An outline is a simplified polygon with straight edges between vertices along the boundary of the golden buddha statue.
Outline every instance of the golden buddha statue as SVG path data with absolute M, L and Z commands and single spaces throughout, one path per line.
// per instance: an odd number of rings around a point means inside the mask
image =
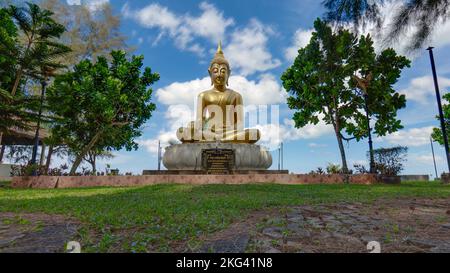
M 197 142 L 213 142 L 238 143 L 256 143 L 260 138 L 260 133 L 258 129 L 244 129 L 244 113 L 242 96 L 237 92 L 227 88 L 228 84 L 228 79 L 231 71 L 229 63 L 225 58 L 219 41 L 217 52 L 211 62 L 208 70 L 213 88 L 203 92 L 198 95 L 197 101 L 196 120 L 189 123 L 187 127 L 178 128 L 177 137 L 182 143 Z

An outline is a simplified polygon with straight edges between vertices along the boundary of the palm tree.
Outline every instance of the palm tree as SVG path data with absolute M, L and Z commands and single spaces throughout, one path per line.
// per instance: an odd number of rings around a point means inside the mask
M 416 27 L 411 40 L 412 42 L 408 49 L 411 51 L 422 48 L 425 43 L 433 32 L 433 27 L 439 22 L 447 20 L 450 15 L 450 0 L 405 0 L 396 12 L 393 21 L 390 25 L 386 37 L 385 42 L 390 43 L 396 42 L 398 38 L 412 27 Z M 323 0 L 323 4 L 328 10 L 325 16 L 330 21 L 338 23 L 353 23 L 356 29 L 361 26 L 363 27 L 370 22 L 374 22 L 378 30 L 381 30 L 383 19 L 380 12 L 380 5 L 386 2 L 385 0 Z
M 14 83 L 11 92 L 13 96 L 16 94 L 20 82 L 23 76 L 28 76 L 34 79 L 41 80 L 43 76 L 39 69 L 43 66 L 53 68 L 57 68 L 61 67 L 58 63 L 53 60 L 71 51 L 70 48 L 58 42 L 57 40 L 65 30 L 64 26 L 54 21 L 52 18 L 53 13 L 48 10 L 41 10 L 38 5 L 28 2 L 26 7 L 22 7 L 10 6 L 7 10 L 16 22 L 24 39 L 23 43 L 18 43 L 17 48 L 18 56 L 15 57 L 18 59 L 16 70 Z

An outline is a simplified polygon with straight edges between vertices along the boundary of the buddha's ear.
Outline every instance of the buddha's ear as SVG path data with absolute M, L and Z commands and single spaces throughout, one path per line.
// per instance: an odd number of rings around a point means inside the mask
M 232 70 L 228 69 L 229 72 L 227 76 L 226 85 L 227 87 L 229 85 L 228 82 L 231 72 L 231 71 Z
M 213 85 L 213 81 L 211 75 L 211 71 L 209 67 L 208 69 L 208 73 L 210 77 L 211 81 L 211 87 Z

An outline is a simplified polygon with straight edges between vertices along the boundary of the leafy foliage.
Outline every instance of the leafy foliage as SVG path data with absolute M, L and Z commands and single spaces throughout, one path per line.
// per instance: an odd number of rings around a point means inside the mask
M 54 21 L 52 18 L 53 13 L 48 10 L 42 10 L 38 5 L 28 2 L 26 7 L 22 7 L 10 6 L 7 10 L 19 27 L 21 33 L 24 38 L 24 41 L 16 45 L 16 50 L 11 52 L 11 54 L 15 53 L 16 55 L 10 57 L 18 59 L 17 61 L 14 85 L 12 86 L 11 93 L 13 96 L 16 94 L 21 78 L 25 75 L 38 80 L 43 79 L 47 71 L 63 67 L 60 63 L 53 60 L 70 52 L 70 48 L 58 42 L 58 39 L 65 30 L 64 26 Z
M 447 103 L 442 105 L 444 120 L 447 136 L 448 138 L 450 134 L 450 105 L 448 102 L 450 102 L 450 93 L 447 93 L 443 95 L 443 99 L 447 101 Z M 432 139 L 437 142 L 441 145 L 444 146 L 444 140 L 441 128 L 433 128 L 433 131 L 431 135 Z M 439 120 L 440 120 L 439 116 L 435 117 Z
M 363 164 L 355 164 L 353 165 L 355 169 L 356 174 L 357 173 L 362 174 L 370 173 L 370 169 L 369 171 Z
M 358 103 L 358 107 L 361 111 L 355 112 L 353 117 L 355 122 L 349 124 L 346 128 L 348 133 L 353 136 L 358 140 L 368 136 L 368 130 L 366 112 L 371 120 L 375 120 L 374 129 L 374 133 L 379 136 L 383 136 L 389 133 L 395 132 L 403 128 L 401 121 L 397 119 L 397 111 L 407 106 L 405 96 L 400 94 L 394 90 L 393 86 L 398 80 L 401 74 L 402 69 L 410 66 L 410 61 L 403 56 L 397 55 L 394 49 L 390 48 L 383 50 L 377 55 L 375 51 L 371 37 L 368 35 L 360 37 L 358 44 L 354 49 L 354 54 L 350 60 L 353 66 L 353 75 L 349 82 L 350 87 L 354 89 L 356 93 L 354 98 Z M 367 109 L 365 109 L 365 98 L 367 101 Z
M 327 173 L 330 174 L 337 174 L 342 173 L 342 169 L 340 165 L 338 164 L 329 163 L 326 168 Z
M 374 149 L 375 165 L 375 169 L 377 173 L 384 175 L 398 175 L 403 169 L 403 164 L 406 160 L 406 156 L 408 149 L 407 147 L 399 146 L 395 147 Z
M 298 55 L 293 65 L 286 70 L 281 77 L 284 87 L 291 95 L 287 101 L 289 108 L 296 110 L 293 117 L 296 127 L 300 128 L 310 124 L 317 124 L 322 117 L 324 122 L 333 126 L 341 153 L 342 169 L 344 173 L 348 172 L 343 141 L 354 139 L 359 140 L 369 136 L 367 116 L 375 120 L 375 134 L 382 136 L 396 131 L 402 128 L 400 121 L 396 117 L 397 111 L 405 106 L 405 96 L 397 93 L 392 87 L 397 81 L 403 68 L 409 65 L 409 60 L 402 56 L 398 56 L 393 49 L 387 49 L 376 55 L 370 35 L 359 38 L 347 30 L 340 28 L 334 32 L 326 22 L 317 19 L 314 24 L 315 30 L 309 43 L 306 47 L 298 49 Z M 342 134 L 343 130 L 351 137 L 346 137 Z
M 65 143 L 76 156 L 75 161 L 70 172 L 74 173 L 84 157 L 91 151 L 109 150 L 125 148 L 129 150 L 137 148 L 137 143 L 133 140 L 141 135 L 141 126 L 151 117 L 151 113 L 155 110 L 155 105 L 150 102 L 152 90 L 147 88 L 159 79 L 159 75 L 153 72 L 147 66 L 142 74 L 140 70 L 143 64 L 143 56 L 133 56 L 129 62 L 124 51 L 111 51 L 112 60 L 110 65 L 105 57 L 99 57 L 94 65 L 90 60 L 82 61 L 74 67 L 74 71 L 56 77 L 54 84 L 48 91 L 48 102 L 57 117 L 51 131 L 60 142 Z
M 333 125 L 341 152 L 343 171 L 347 172 L 347 165 L 345 157 L 345 153 L 342 142 L 341 131 L 349 125 L 349 121 L 357 109 L 357 104 L 352 99 L 352 90 L 345 84 L 347 78 L 351 77 L 352 71 L 349 60 L 352 49 L 356 44 L 356 39 L 348 30 L 340 29 L 335 33 L 324 21 L 317 19 L 314 24 L 315 31 L 312 35 L 310 42 L 307 46 L 298 50 L 298 54 L 293 65 L 284 72 L 281 78 L 284 88 L 292 95 L 286 100 L 289 108 L 297 110 L 294 114 L 293 119 L 297 128 L 303 127 L 310 123 L 317 124 L 321 117 L 328 124 Z
M 365 26 L 369 20 L 372 21 L 376 21 L 380 26 L 381 22 L 381 19 L 379 15 L 379 6 L 377 1 L 360 0 L 324 0 L 322 3 L 328 11 L 325 15 L 326 19 L 330 21 L 345 22 L 353 22 L 357 26 L 361 25 Z M 378 1 L 379 3 L 384 1 Z
M 406 0 L 395 13 L 393 21 L 389 24 L 389 28 L 386 37 L 386 42 L 391 43 L 397 41 L 401 35 L 413 29 L 413 33 L 410 39 L 411 43 L 408 50 L 416 50 L 422 48 L 425 43 L 433 32 L 433 30 L 437 23 L 448 20 L 450 10 L 450 4 L 448 0 Z M 369 23 L 374 22 L 379 31 L 383 28 L 383 18 L 380 12 L 380 6 L 388 1 L 382 0 L 324 0 L 323 3 L 328 11 L 325 16 L 327 20 L 339 23 L 353 23 L 355 30 L 362 26 L 363 28 Z
M 18 41 L 18 32 L 17 28 L 12 19 L 12 18 L 6 9 L 0 9 L 0 88 L 6 90 L 10 90 L 14 77 L 14 68 L 16 64 L 17 59 L 13 57 L 17 54 L 16 49 L 16 44 Z

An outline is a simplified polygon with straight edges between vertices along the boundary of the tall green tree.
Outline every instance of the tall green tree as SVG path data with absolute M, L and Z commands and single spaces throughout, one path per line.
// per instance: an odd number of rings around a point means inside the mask
M 124 50 L 130 53 L 133 49 L 127 46 L 125 41 L 126 37 L 120 30 L 121 23 L 120 14 L 114 14 L 110 3 L 105 3 L 97 8 L 94 12 L 85 5 L 68 5 L 67 1 L 53 0 L 39 0 L 38 2 L 41 7 L 53 11 L 52 18 L 66 27 L 66 31 L 60 37 L 60 42 L 70 45 L 72 51 L 58 60 L 70 68 L 84 59 L 89 59 L 95 62 L 98 56 L 105 56 L 110 60 L 109 53 L 113 50 Z M 95 165 L 97 156 L 101 156 L 109 151 L 98 151 L 98 153 L 90 152 L 88 157 L 84 159 L 92 164 L 92 169 L 96 169 Z M 52 149 L 65 149 L 65 147 L 60 145 L 62 143 L 56 143 L 49 146 L 49 155 L 47 159 L 47 164 L 51 159 Z
M 395 132 L 403 128 L 399 119 L 397 119 L 397 112 L 406 106 L 406 101 L 405 96 L 398 93 L 393 87 L 400 77 L 402 69 L 410 66 L 410 61 L 403 56 L 400 56 L 391 48 L 386 49 L 376 55 L 371 36 L 361 36 L 357 44 L 354 48 L 350 61 L 352 65 L 353 75 L 350 79 L 349 84 L 355 91 L 355 96 L 354 100 L 358 102 L 359 107 L 359 111 L 354 113 L 354 123 L 349 123 L 346 129 L 348 133 L 358 140 L 365 138 L 369 139 L 370 166 L 372 171 L 374 166 L 374 157 L 371 134 L 371 122 L 374 121 L 374 129 L 373 133 L 380 137 Z
M 374 134 L 381 136 L 394 132 L 402 128 L 401 121 L 397 119 L 397 111 L 406 105 L 405 97 L 394 90 L 393 85 L 397 82 L 403 68 L 409 66 L 410 61 L 402 56 L 398 56 L 393 49 L 387 49 L 376 55 L 372 40 L 369 35 L 358 38 L 347 30 L 339 29 L 334 32 L 326 22 L 319 19 L 314 24 L 315 28 L 310 43 L 304 48 L 299 49 L 299 53 L 292 66 L 286 70 L 281 79 L 285 88 L 291 95 L 288 99 L 288 107 L 297 110 L 293 118 L 297 127 L 302 127 L 309 123 L 317 124 L 321 115 L 326 123 L 332 125 L 334 129 L 341 155 L 343 171 L 348 171 L 347 167 L 343 140 L 349 141 L 353 139 L 359 141 L 364 138 L 369 138 L 369 150 L 373 151 L 371 136 L 371 121 L 374 125 Z M 373 156 L 371 156 L 371 166 L 373 166 Z
M 357 41 L 354 35 L 347 30 L 339 29 L 335 34 L 325 21 L 318 19 L 314 23 L 314 30 L 311 40 L 307 46 L 298 50 L 298 54 L 292 66 L 285 71 L 281 78 L 284 87 L 291 95 L 287 100 L 288 107 L 296 110 L 293 117 L 295 127 L 300 128 L 310 124 L 317 124 L 321 117 L 325 123 L 333 126 L 340 152 L 343 172 L 348 172 L 342 132 L 349 127 L 351 119 L 358 108 L 358 103 L 354 100 L 353 91 L 345 82 L 354 74 L 350 63 L 351 53 Z
M 30 123 L 36 120 L 35 110 L 37 110 L 38 102 L 35 97 L 27 96 L 23 91 L 12 93 L 14 85 L 21 86 L 25 83 L 24 79 L 17 80 L 16 74 L 17 68 L 20 64 L 20 58 L 19 60 L 21 39 L 19 37 L 20 30 L 21 25 L 16 25 L 10 8 L 0 8 L 0 143 L 1 145 L 3 135 L 10 133 L 11 128 L 26 130 L 30 130 Z M 5 149 L 2 145 L 2 150 Z
M 13 118 L 16 113 L 16 109 L 11 108 L 11 103 L 7 102 L 11 97 L 9 91 L 12 86 L 12 83 L 14 79 L 14 73 L 13 73 L 16 62 L 16 58 L 13 58 L 18 35 L 16 27 L 10 15 L 3 7 L 0 11 L 0 145 L 1 147 L 2 138 L 12 124 L 16 122 Z
M 159 75 L 147 67 L 141 72 L 143 61 L 143 56 L 134 56 L 128 61 L 124 51 L 112 51 L 111 56 L 112 61 L 109 63 L 105 57 L 99 57 L 95 63 L 89 60 L 84 60 L 75 66 L 73 71 L 56 77 L 53 86 L 48 89 L 48 101 L 50 106 L 57 118 L 52 130 L 54 137 L 65 143 L 76 156 L 70 172 L 73 176 L 82 161 L 91 151 L 117 150 L 123 148 L 130 150 L 138 147 L 134 139 L 142 134 L 141 127 L 151 116 L 156 106 L 151 102 L 152 88 L 147 88 L 159 79 Z
M 61 35 L 65 30 L 64 26 L 55 22 L 52 18 L 53 13 L 48 10 L 42 9 L 36 4 L 27 2 L 25 5 L 19 7 L 12 5 L 6 8 L 1 9 L 2 26 L 0 28 L 7 30 L 2 32 L 1 37 L 0 55 L 2 59 L 0 62 L 0 76 L 2 80 L 1 88 L 9 92 L 8 96 L 5 92 L 1 97 L 5 99 L 0 103 L 7 104 L 0 106 L 4 112 L 2 116 L 8 116 L 13 119 L 8 121 L 10 127 L 13 122 L 17 128 L 28 129 L 31 121 L 39 121 L 42 107 L 31 109 L 30 105 L 18 104 L 18 102 L 33 102 L 33 94 L 26 94 L 24 87 L 31 82 L 39 82 L 46 79 L 47 71 L 63 67 L 57 59 L 70 51 L 71 49 L 58 41 Z M 9 32 L 14 31 L 15 39 L 9 39 L 5 34 Z M 29 98 L 17 98 L 17 96 L 28 96 Z M 3 132 L 0 132 L 0 145 L 2 138 Z M 30 113 L 34 114 L 31 120 L 29 116 Z M 12 113 L 10 106 L 15 106 Z
M 398 10 L 394 11 L 395 15 L 387 30 L 386 40 L 389 42 L 397 41 L 400 36 L 410 30 L 414 31 L 410 40 L 411 41 L 410 50 L 414 50 L 422 48 L 425 43 L 433 32 L 437 23 L 447 20 L 450 16 L 450 1 L 446 0 L 405 0 Z M 323 3 L 327 9 L 326 18 L 330 21 L 341 23 L 346 23 L 350 22 L 354 24 L 354 29 L 358 29 L 361 25 L 363 27 L 369 23 L 374 23 L 378 30 L 386 31 L 380 9 L 380 5 L 389 1 L 384 0 L 324 0 Z

